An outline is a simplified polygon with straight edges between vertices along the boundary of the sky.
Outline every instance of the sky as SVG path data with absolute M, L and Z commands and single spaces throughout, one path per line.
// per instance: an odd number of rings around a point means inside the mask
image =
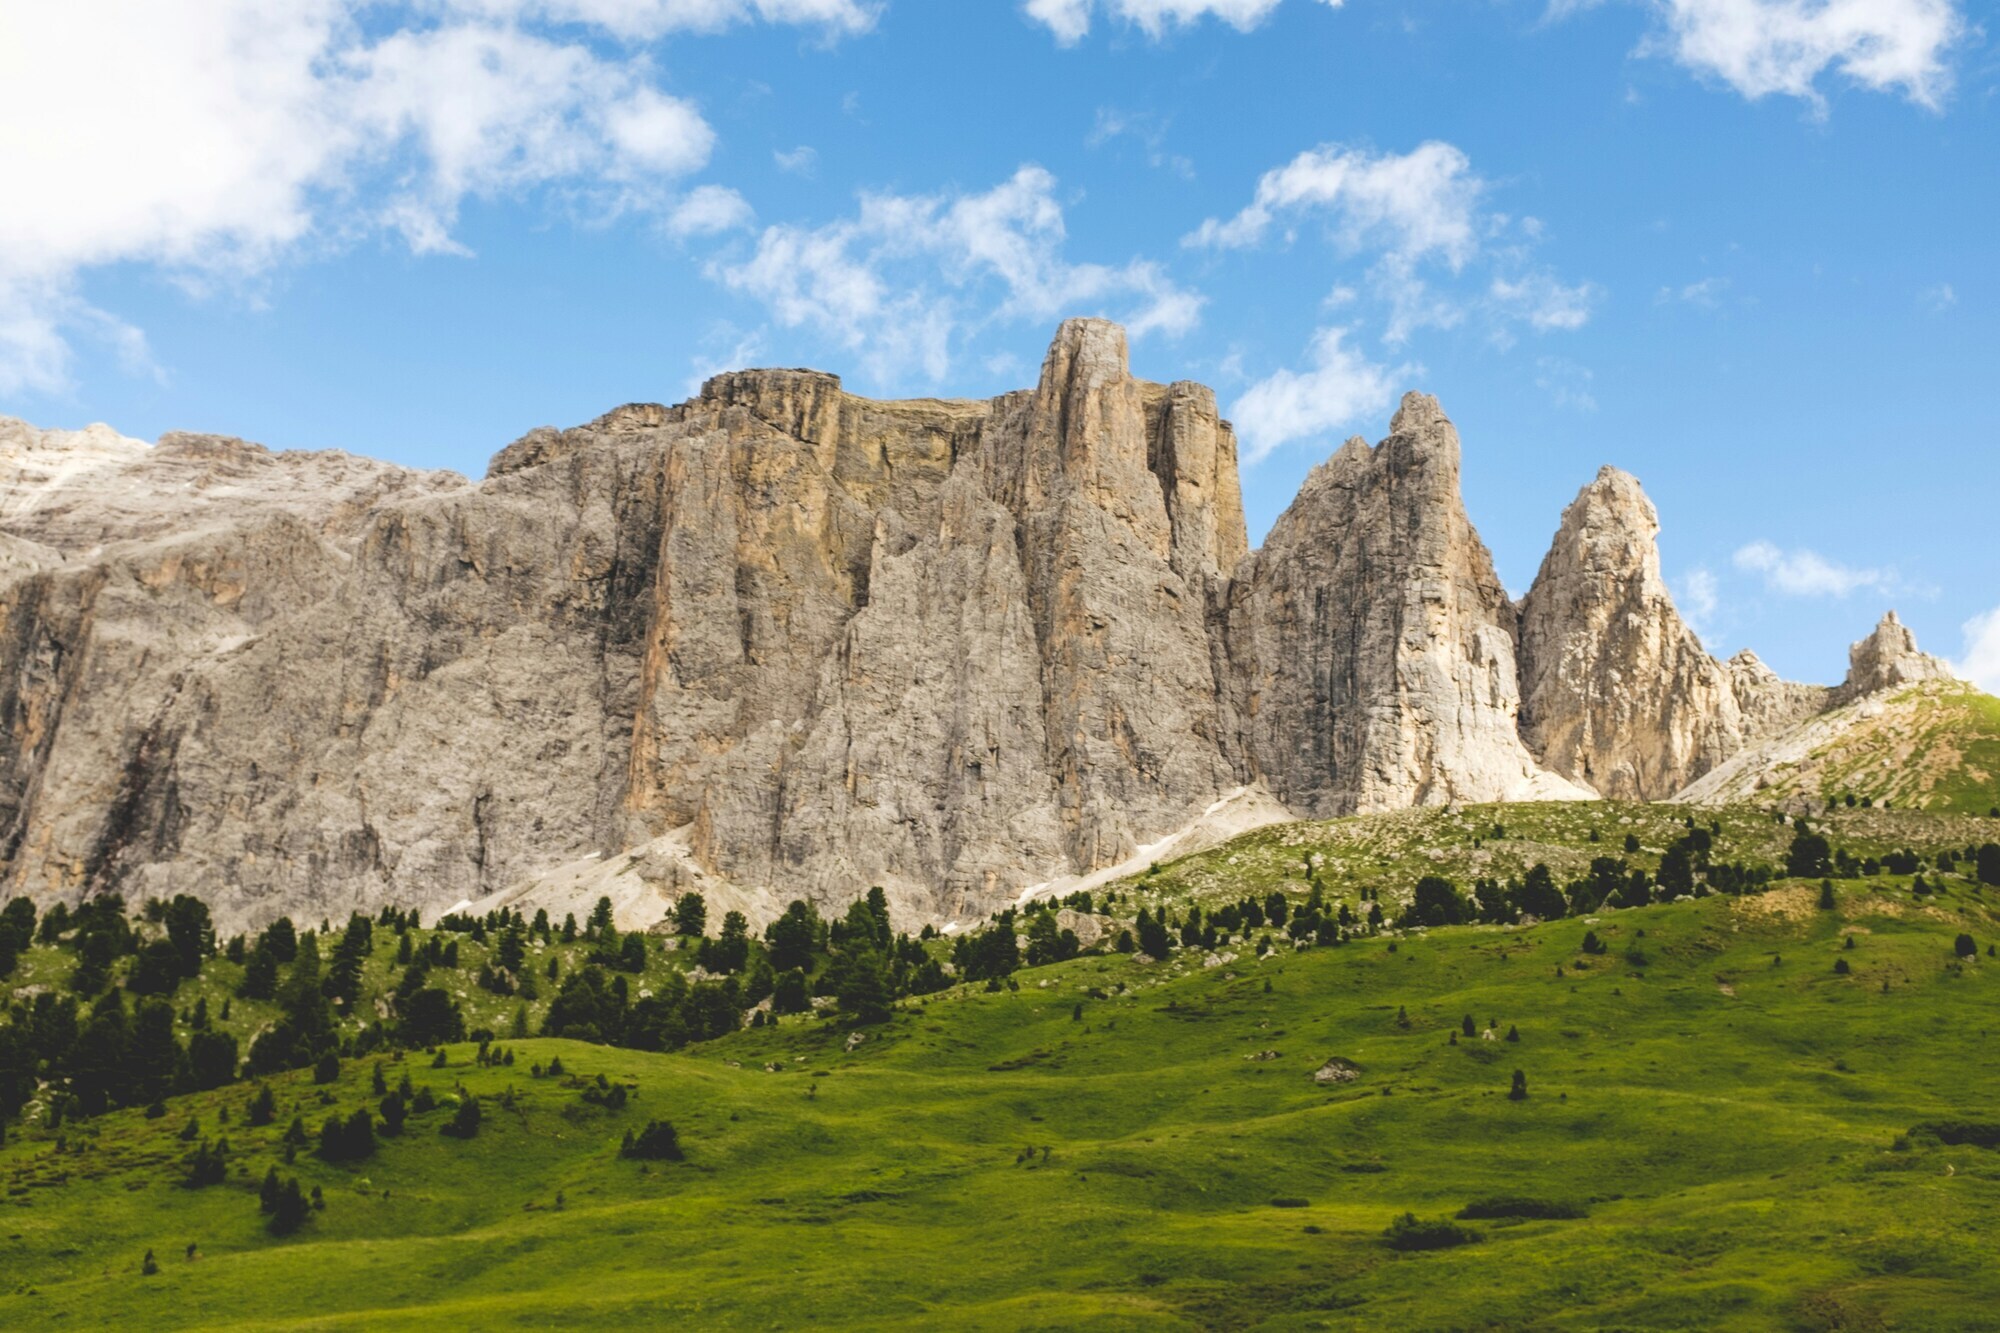
M 1512 593 L 1525 593 L 1568 500 L 1607 462 L 1638 475 L 1661 512 L 1663 569 L 1684 613 L 1719 656 L 1747 646 L 1793 679 L 1838 681 L 1849 645 L 1893 605 L 1927 648 L 2000 691 L 2000 229 L 2000 63 L 1989 10 L 1943 0 L 293 0 L 0 0 L 0 413 L 63 428 L 101 421 L 146 440 L 180 428 L 468 472 L 534 425 L 580 423 L 626 401 L 679 401 L 726 367 L 797 364 L 835 371 L 860 394 L 982 396 L 1031 384 L 1056 323 L 1079 313 L 1123 321 L 1139 375 L 1210 383 L 1237 429 L 1253 540 L 1284 510 L 1307 471 L 1353 433 L 1379 440 L 1402 391 L 1436 393 L 1461 431 L 1467 505 Z

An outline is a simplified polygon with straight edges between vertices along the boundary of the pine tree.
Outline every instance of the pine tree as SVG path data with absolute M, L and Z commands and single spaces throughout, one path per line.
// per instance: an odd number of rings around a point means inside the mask
M 309 1217 L 310 1208 L 296 1178 L 287 1178 L 278 1191 L 268 1229 L 275 1235 L 288 1235 L 297 1231 Z
M 268 1085 L 260 1084 L 258 1093 L 251 1103 L 248 1114 L 248 1123 L 253 1127 L 267 1126 L 275 1120 L 276 1104 L 274 1095 Z
M 440 1132 L 453 1137 L 469 1140 L 478 1133 L 482 1117 L 478 1099 L 469 1093 L 461 1097 L 452 1121 Z
M 1511 1100 L 1526 1100 L 1528 1096 L 1527 1078 L 1524 1071 L 1518 1069 L 1513 1072 L 1512 1086 L 1508 1095 Z

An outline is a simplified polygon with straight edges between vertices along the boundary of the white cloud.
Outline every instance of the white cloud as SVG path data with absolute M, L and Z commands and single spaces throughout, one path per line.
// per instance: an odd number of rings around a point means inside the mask
M 2000 607 L 1966 621 L 1964 628 L 1965 654 L 1953 665 L 1958 674 L 1991 694 L 2000 694 Z
M 1489 290 L 1490 297 L 1504 310 L 1541 331 L 1578 329 L 1586 323 L 1601 294 L 1593 283 L 1566 285 L 1547 272 L 1531 272 L 1516 279 L 1494 278 Z
M 1241 249 L 1261 242 L 1281 217 L 1312 213 L 1327 216 L 1341 244 L 1351 251 L 1376 247 L 1408 261 L 1437 256 L 1456 271 L 1477 251 L 1476 205 L 1484 187 L 1462 150 L 1441 141 L 1429 141 L 1406 154 L 1376 154 L 1335 144 L 1309 150 L 1260 178 L 1252 202 L 1230 220 L 1207 219 L 1183 244 Z
M 1919 293 L 1919 299 L 1934 312 L 1941 312 L 1955 305 L 1958 299 L 1952 285 L 1948 283 L 1940 283 L 1925 289 Z
M 1008 180 L 983 193 L 927 195 L 863 194 L 856 215 L 814 228 L 790 224 L 766 227 L 748 259 L 715 261 L 709 273 L 727 287 L 762 302 L 779 326 L 810 329 L 863 356 L 878 379 L 892 382 L 913 368 L 933 380 L 944 377 L 951 363 L 953 341 L 994 320 L 1049 319 L 1096 311 L 1120 317 L 1134 336 L 1183 333 L 1197 325 L 1204 298 L 1177 285 L 1157 264 L 1138 260 L 1116 267 L 1064 259 L 1065 227 L 1054 176 L 1038 166 L 1023 166 Z
M 754 211 L 740 193 L 728 187 L 710 184 L 690 190 L 673 208 L 665 220 L 668 233 L 681 238 L 722 233 L 749 226 L 754 220 Z
M 1662 52 L 1699 74 L 1720 80 L 1751 100 L 1778 93 L 1824 106 L 1819 80 L 1830 71 L 1872 91 L 1899 91 L 1913 103 L 1938 108 L 1953 84 L 1947 56 L 1966 34 L 1966 24 L 1952 0 L 1657 0 L 1665 30 L 1647 49 Z
M 1593 283 L 1566 283 L 1532 259 L 1546 229 L 1538 218 L 1515 219 L 1480 208 L 1488 188 L 1460 148 L 1431 140 L 1406 153 L 1382 153 L 1333 143 L 1310 149 L 1260 177 L 1250 203 L 1230 218 L 1208 218 L 1182 241 L 1189 248 L 1247 251 L 1279 234 L 1291 242 L 1301 221 L 1322 221 L 1336 253 L 1368 261 L 1362 276 L 1370 307 L 1383 318 L 1382 343 L 1399 348 L 1424 329 L 1451 329 L 1475 318 L 1489 325 L 1488 339 L 1505 350 L 1522 325 L 1542 333 L 1582 328 L 1604 294 Z M 1255 459 L 1285 441 L 1322 431 L 1327 423 L 1313 421 L 1299 395 L 1322 383 L 1334 392 L 1337 414 L 1358 387 L 1386 394 L 1379 370 L 1353 349 L 1351 325 L 1321 328 L 1314 343 L 1315 369 L 1300 372 L 1280 369 L 1246 395 L 1256 420 L 1246 433 Z M 1573 374 L 1552 391 L 1563 404 L 1587 410 L 1595 404 Z M 1360 304 L 1355 285 L 1337 280 L 1326 301 L 1328 308 L 1350 309 Z
M 1060 44 L 1072 45 L 1088 34 L 1093 15 L 1100 11 L 1138 27 L 1154 40 L 1161 38 L 1169 28 L 1190 25 L 1211 16 L 1243 32 L 1259 26 L 1279 5 L 1282 0 L 1027 0 L 1023 7 L 1029 17 L 1051 29 Z M 1339 7 L 1344 0 L 1320 0 L 1329 7 Z
M 1323 328 L 1316 335 L 1310 350 L 1312 367 L 1300 373 L 1283 368 L 1251 386 L 1236 401 L 1229 415 L 1246 446 L 1245 464 L 1255 464 L 1281 445 L 1347 428 L 1368 417 L 1380 415 L 1394 399 L 1394 377 L 1406 373 L 1375 364 L 1346 344 L 1347 329 Z
M 1719 585 L 1716 576 L 1705 567 L 1697 567 L 1682 578 L 1678 590 L 1679 608 L 1688 624 L 1699 634 L 1706 636 L 1707 628 L 1720 608 Z
M 818 152 L 810 146 L 802 145 L 790 151 L 774 151 L 773 155 L 774 163 L 779 169 L 788 173 L 809 177 L 816 173 L 818 162 Z
M 1731 285 L 1728 278 L 1711 276 L 1677 287 L 1661 287 L 1655 297 L 1656 304 L 1682 303 L 1711 309 L 1716 307 Z
M 717 32 L 734 25 L 752 21 L 820 27 L 830 34 L 861 33 L 873 27 L 884 5 L 856 0 L 442 0 L 442 8 L 491 20 L 579 24 L 594 27 L 625 40 L 651 40 L 676 32 Z
M 1168 170 L 1184 179 L 1193 180 L 1195 173 L 1192 161 L 1183 155 L 1168 152 L 1165 147 L 1166 133 L 1170 122 L 1167 118 L 1150 112 L 1128 112 L 1106 107 L 1098 109 L 1093 127 L 1085 142 L 1091 148 L 1101 147 L 1121 137 L 1129 137 L 1144 145 L 1147 164 L 1153 168 Z
M 1767 589 L 1787 595 L 1844 597 L 1861 589 L 1889 590 L 1894 583 L 1893 571 L 1848 567 L 1827 559 L 1808 549 L 1785 550 L 1768 541 L 1758 540 L 1735 551 L 1732 562 L 1739 570 L 1760 575 Z
M 1548 394 L 1556 407 L 1586 413 L 1597 411 L 1598 404 L 1591 390 L 1594 374 L 1589 368 L 1560 357 L 1542 356 L 1537 359 L 1536 386 Z
M 93 0 L 0 6 L 0 79 L 11 108 L 0 120 L 0 174 L 13 205 L 0 209 L 0 392 L 59 389 L 70 377 L 71 339 L 105 338 L 129 348 L 138 334 L 78 295 L 83 274 L 118 262 L 155 265 L 191 289 L 257 277 L 284 261 L 387 230 L 419 252 L 458 252 L 452 228 L 465 201 L 549 192 L 597 217 L 632 208 L 674 209 L 676 181 L 707 163 L 715 134 L 695 106 L 662 90 L 647 56 L 618 44 L 668 31 L 709 29 L 751 19 L 859 32 L 879 7 L 847 0 Z

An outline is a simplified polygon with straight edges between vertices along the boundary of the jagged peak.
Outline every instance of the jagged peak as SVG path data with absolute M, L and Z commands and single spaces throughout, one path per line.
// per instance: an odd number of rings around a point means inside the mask
M 1895 610 L 1889 609 L 1869 634 L 1850 647 L 1850 669 L 1844 682 L 1837 692 L 1838 700 L 1844 702 L 1886 689 L 1927 680 L 1956 679 L 1948 663 L 1920 651 L 1913 632 L 1901 622 Z
M 1414 390 L 1405 393 L 1392 419 L 1390 429 L 1392 435 L 1413 434 L 1440 426 L 1450 428 L 1452 424 L 1442 408 L 1437 398 L 1429 394 Z

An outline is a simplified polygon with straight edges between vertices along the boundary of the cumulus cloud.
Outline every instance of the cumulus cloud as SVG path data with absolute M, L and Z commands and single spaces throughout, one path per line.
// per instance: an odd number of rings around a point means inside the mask
M 1379 248 L 1408 261 L 1437 256 L 1456 270 L 1477 250 L 1476 205 L 1484 187 L 1463 151 L 1447 143 L 1432 140 L 1405 154 L 1376 153 L 1335 144 L 1311 149 L 1261 176 L 1251 203 L 1229 220 L 1209 219 L 1183 241 L 1190 247 L 1244 248 L 1265 240 L 1276 221 L 1310 215 L 1325 217 L 1346 249 Z
M 1027 0 L 1023 8 L 1030 18 L 1048 27 L 1062 45 L 1072 45 L 1088 34 L 1094 14 L 1100 12 L 1138 27 L 1156 41 L 1170 28 L 1190 25 L 1211 16 L 1242 32 L 1258 27 L 1279 5 L 1282 0 Z M 1320 0 L 1330 7 L 1339 7 L 1344 0 Z
M 1804 548 L 1785 550 L 1764 539 L 1742 546 L 1733 556 L 1733 564 L 1740 570 L 1760 576 L 1767 589 L 1790 596 L 1822 596 L 1843 597 L 1862 589 L 1889 591 L 1895 582 L 1892 570 L 1848 567 Z
M 1920 105 L 1937 108 L 1953 83 L 1946 57 L 1964 35 L 1965 23 L 1952 0 L 1663 0 L 1666 33 L 1659 42 L 1677 61 L 1754 99 L 1773 94 L 1791 95 L 1821 105 L 1820 80 L 1829 70 L 1871 91 L 1896 91 Z
M 1159 265 L 1139 259 L 1119 266 L 1072 262 L 1063 255 L 1066 233 L 1056 178 L 1032 164 L 985 192 L 923 195 L 863 193 L 855 215 L 818 226 L 786 224 L 764 228 L 751 255 L 715 260 L 709 271 L 724 287 L 760 301 L 782 328 L 806 328 L 862 356 L 876 378 L 892 383 L 913 370 L 935 381 L 949 372 L 954 342 L 991 322 L 1098 312 L 1121 318 L 1135 338 L 1156 332 L 1180 334 L 1197 325 L 1204 298 L 1177 285 Z
M 1373 362 L 1346 343 L 1349 330 L 1327 327 L 1317 332 L 1309 352 L 1310 367 L 1303 371 L 1281 369 L 1250 387 L 1235 402 L 1230 415 L 1246 448 L 1245 463 L 1256 463 L 1281 445 L 1343 429 L 1382 414 L 1393 400 L 1396 376 L 1402 373 Z
M 69 376 L 72 337 L 131 344 L 134 332 L 78 294 L 89 269 L 120 263 L 152 264 L 196 288 L 255 277 L 288 258 L 386 230 L 420 253 L 459 252 L 452 230 L 464 202 L 550 190 L 597 217 L 633 208 L 674 209 L 677 182 L 708 162 L 716 136 L 696 107 L 662 89 L 646 55 L 619 46 L 623 39 L 758 19 L 851 31 L 871 23 L 874 7 L 840 0 L 138 0 L 71 0 L 0 8 L 0 78 L 12 108 L 0 128 L 0 178 L 21 206 L 0 209 L 0 393 L 60 388 Z M 712 197 L 686 217 L 717 217 Z
M 2000 607 L 1966 621 L 1964 629 L 1965 654 L 1953 665 L 1958 674 L 1992 694 L 2000 694 Z

